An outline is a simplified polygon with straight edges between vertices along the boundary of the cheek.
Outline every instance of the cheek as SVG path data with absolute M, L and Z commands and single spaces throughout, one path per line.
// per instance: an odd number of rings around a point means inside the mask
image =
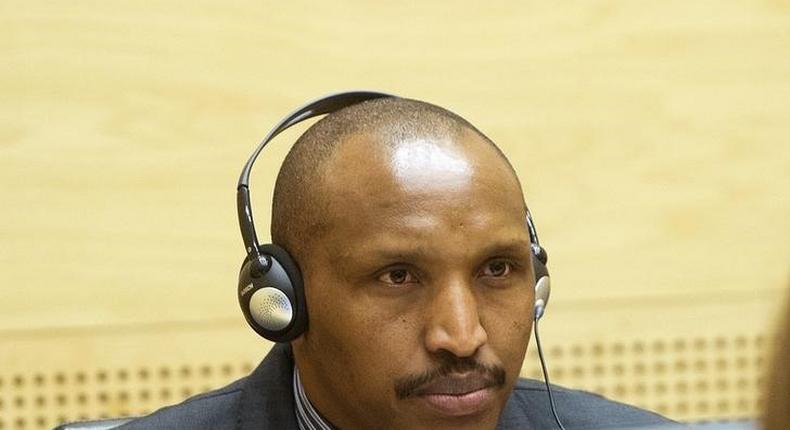
M 415 319 L 358 294 L 352 299 L 328 290 L 333 289 L 327 285 L 307 295 L 310 323 L 304 341 L 313 354 L 322 357 L 328 373 L 333 374 L 355 392 L 362 393 L 369 392 L 371 396 L 382 397 L 392 390 L 394 380 L 409 371 L 418 345 Z
M 506 300 L 497 300 L 486 304 L 486 308 L 484 312 L 484 324 L 488 337 L 488 342 L 509 370 L 519 371 L 529 342 L 532 325 L 532 313 L 534 305 L 534 299 L 531 294 L 522 294 Z

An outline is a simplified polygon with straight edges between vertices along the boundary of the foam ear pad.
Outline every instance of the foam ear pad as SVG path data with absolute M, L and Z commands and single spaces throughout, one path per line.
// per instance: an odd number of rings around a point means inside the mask
M 238 289 L 238 300 L 243 313 L 249 325 L 260 335 L 269 340 L 276 342 L 287 342 L 301 335 L 307 328 L 307 313 L 303 282 L 300 271 L 294 260 L 286 250 L 276 245 L 268 244 L 259 246 L 259 254 L 270 261 L 269 268 L 265 273 L 258 274 L 252 269 L 253 265 L 249 258 L 245 259 L 240 271 Z
M 535 288 L 535 301 L 534 310 L 536 318 L 541 318 L 545 312 L 550 296 L 551 288 L 551 284 L 548 270 L 546 265 L 547 257 L 544 249 L 542 247 L 533 253 L 533 267 L 536 281 Z

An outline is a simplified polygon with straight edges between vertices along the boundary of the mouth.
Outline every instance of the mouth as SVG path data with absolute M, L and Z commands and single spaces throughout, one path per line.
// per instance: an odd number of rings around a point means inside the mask
M 466 375 L 449 375 L 437 378 L 415 391 L 414 397 L 427 407 L 443 415 L 456 417 L 476 414 L 490 407 L 494 399 L 496 383 L 480 374 L 475 373 Z

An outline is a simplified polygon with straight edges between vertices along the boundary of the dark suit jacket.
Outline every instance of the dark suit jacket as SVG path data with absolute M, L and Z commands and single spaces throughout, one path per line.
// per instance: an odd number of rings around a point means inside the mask
M 256 430 L 267 429 L 298 430 L 295 416 L 292 385 L 293 361 L 290 346 L 286 344 L 277 344 L 252 374 L 223 388 L 193 397 L 179 404 L 161 409 L 148 416 L 139 418 L 118 428 L 124 430 L 151 429 L 221 429 Z M 607 400 L 594 394 L 552 386 L 559 416 L 567 430 L 578 429 L 607 429 L 665 423 L 670 421 L 651 412 Z M 498 429 L 555 429 L 544 383 L 521 378 L 517 383 L 499 422 Z

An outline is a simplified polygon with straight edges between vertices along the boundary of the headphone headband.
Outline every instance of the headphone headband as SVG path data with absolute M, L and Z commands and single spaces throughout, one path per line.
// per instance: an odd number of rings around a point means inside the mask
M 249 178 L 252 167 L 263 148 L 276 136 L 290 127 L 300 122 L 313 117 L 333 112 L 364 101 L 380 98 L 396 96 L 390 94 L 371 91 L 353 91 L 332 94 L 312 101 L 296 109 L 277 124 L 264 138 L 245 164 L 240 175 L 237 187 L 237 209 L 242 237 L 248 255 L 258 257 L 259 244 L 255 230 L 249 192 Z

